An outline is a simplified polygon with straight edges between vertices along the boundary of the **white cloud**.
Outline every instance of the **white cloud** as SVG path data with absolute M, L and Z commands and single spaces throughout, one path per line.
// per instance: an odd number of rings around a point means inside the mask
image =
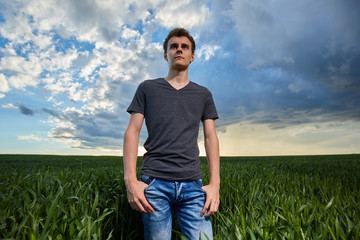
M 38 58 L 35 54 L 29 54 L 26 59 L 20 56 L 6 56 L 1 59 L 0 64 L 0 71 L 9 73 L 8 81 L 10 85 L 16 88 L 24 88 L 27 86 L 36 86 L 40 81 L 38 77 L 42 71 L 42 67 L 40 62 Z
M 78 74 L 86 80 L 77 83 L 70 70 L 57 75 L 56 78 L 46 78 L 46 88 L 54 95 L 48 100 L 56 102 L 56 96 L 60 93 L 65 93 L 71 100 L 84 102 L 80 109 L 74 108 L 63 111 L 64 118 L 53 122 L 53 129 L 50 135 L 53 138 L 71 144 L 77 148 L 88 148 L 119 149 L 120 145 L 119 139 L 122 135 L 128 116 L 124 109 L 131 99 L 138 83 L 150 77 L 157 77 L 161 66 L 166 66 L 165 62 L 162 58 L 162 48 L 160 44 L 146 42 L 141 36 L 125 45 L 118 43 L 109 43 L 101 42 L 96 44 L 89 61 L 83 61 L 82 69 Z M 106 113 L 110 116 L 124 116 L 124 120 L 120 122 L 109 119 L 100 120 L 102 115 Z M 101 133 L 93 129 L 103 129 Z M 90 128 L 86 123 L 93 123 Z M 147 69 L 147 71 L 141 71 L 141 69 Z M 83 114 L 78 114 L 80 110 Z
M 12 75 L 9 79 L 9 82 L 13 87 L 18 88 L 24 89 L 25 87 L 30 86 L 36 86 L 38 83 L 38 79 L 35 78 L 31 76 L 24 74 L 18 74 L 13 76 Z
M 119 147 L 119 137 L 123 133 L 118 133 L 113 137 L 110 129 L 119 129 L 123 131 L 124 126 L 119 126 L 119 122 L 106 119 L 101 120 L 101 116 L 106 113 L 119 114 L 128 117 L 124 109 L 129 102 L 139 82 L 151 77 L 158 77 L 161 69 L 166 65 L 162 57 L 162 48 L 161 44 L 149 42 L 150 38 L 145 38 L 153 33 L 147 31 L 146 26 L 154 32 L 153 21 L 150 25 L 145 23 L 142 36 L 139 31 L 132 28 L 132 24 L 136 24 L 139 19 L 143 21 L 150 16 L 149 8 L 156 7 L 166 1 L 143 1 L 139 3 L 131 3 L 127 1 L 70 1 L 62 1 L 50 0 L 45 2 L 31 1 L 6 2 L 7 7 L 22 13 L 6 12 L 6 21 L 1 29 L 1 34 L 11 42 L 2 51 L 5 56 L 1 58 L 0 70 L 7 73 L 1 77 L 1 90 L 8 90 L 7 82 L 15 88 L 24 89 L 29 86 L 36 87 L 41 87 L 51 94 L 48 98 L 55 108 L 64 107 L 61 119 L 51 116 L 53 129 L 50 136 L 61 141 L 72 143 L 77 147 Z M 74 44 L 83 42 L 93 42 L 96 48 L 89 50 L 81 50 L 75 45 L 65 46 L 63 40 L 76 37 Z M 94 130 L 85 124 L 92 122 L 101 129 L 105 126 L 109 126 L 109 131 L 97 132 L 98 137 L 94 137 Z M 82 102 L 73 108 L 68 108 L 63 100 L 64 96 L 75 103 Z M 119 37 L 129 42 L 118 42 Z M 45 71 L 45 76 L 39 76 Z M 22 53 L 18 55 L 20 49 Z
M 10 89 L 8 85 L 8 83 L 6 79 L 5 74 L 4 76 L 1 72 L 0 74 L 0 92 L 8 92 Z
M 136 38 L 141 35 L 139 33 L 139 32 L 135 30 L 125 27 L 122 32 L 121 35 L 121 37 L 124 39 L 128 39 L 126 40 Z
M 3 71 L 8 71 L 14 73 L 20 72 L 21 73 L 27 73 L 29 69 L 30 68 L 25 66 L 30 63 L 23 57 L 15 56 L 10 56 L 8 57 L 3 57 L 1 60 L 0 65 L 0 69 Z
M 77 59 L 78 58 L 80 54 L 77 50 L 77 49 L 72 48 L 68 49 L 64 52 L 56 51 L 55 47 L 56 43 L 54 41 L 53 45 L 44 51 L 41 51 L 38 56 L 44 69 L 51 72 L 62 70 L 68 70 L 72 65 L 73 61 Z
M 19 108 L 11 103 L 6 103 L 8 104 L 2 104 L 1 107 L 4 108 L 13 109 L 17 109 Z
M 86 81 L 89 81 L 97 68 L 100 66 L 106 64 L 102 61 L 101 56 L 101 54 L 98 55 L 97 51 L 95 50 L 93 54 L 88 58 L 90 58 L 88 63 L 82 67 L 81 71 L 80 76 L 81 77 L 85 78 Z
M 36 0 L 20 1 L 4 0 L 4 8 L 9 10 L 4 12 L 6 22 L 0 30 L 0 33 L 6 38 L 17 44 L 23 44 L 27 42 L 31 42 L 42 49 L 51 44 L 51 38 L 54 32 L 64 38 L 75 37 L 81 41 L 94 42 L 109 42 L 116 41 L 121 33 L 122 26 L 126 24 L 132 25 L 136 24 L 139 19 L 142 20 L 149 16 L 148 7 L 155 7 L 159 3 L 155 1 L 145 1 L 141 4 L 125 0 L 113 0 L 101 1 L 85 0 L 81 1 L 63 0 L 64 1 L 56 0 L 40 1 Z
M 177 27 L 192 28 L 196 26 L 200 26 L 205 23 L 210 15 L 210 11 L 208 7 L 200 1 L 182 0 L 181 1 L 177 0 L 167 0 L 164 5 L 160 6 L 160 8 L 156 10 L 155 18 L 159 23 L 168 28 Z
M 18 136 L 18 140 L 24 140 L 37 141 L 41 141 L 42 139 L 33 135 L 28 135 L 30 136 Z
M 16 45 L 19 44 L 23 44 L 32 40 L 33 35 L 31 26 L 28 22 L 28 16 L 26 16 L 23 12 L 19 12 L 19 14 L 13 14 L 15 13 L 10 11 L 8 12 L 3 12 L 6 19 L 6 24 L 2 24 L 0 30 L 1 35 L 9 40 Z M 12 4 L 9 4 L 10 1 L 6 2 L 12 7 Z M 13 12 L 16 8 L 17 9 L 14 5 Z M 15 0 L 14 3 L 15 5 Z
M 76 100 L 76 96 L 81 95 L 85 104 L 81 110 L 82 115 L 78 113 L 79 109 L 73 108 L 64 112 L 65 116 L 63 120 L 55 123 L 52 132 L 50 136 L 59 140 L 74 143 L 73 147 L 80 148 L 89 148 L 119 149 L 121 145 L 119 141 L 125 129 L 126 123 L 129 116 L 124 110 L 130 102 L 138 83 L 150 77 L 158 77 L 157 71 L 162 65 L 166 66 L 165 62 L 162 58 L 162 49 L 160 44 L 148 43 L 141 38 L 126 46 L 117 43 L 107 44 L 98 44 L 93 51 L 95 61 L 90 61 L 86 67 L 88 74 L 93 72 L 98 66 L 103 65 L 103 67 L 97 70 L 97 76 L 94 80 L 94 85 L 89 85 L 83 90 L 78 90 L 73 92 L 69 92 L 69 97 Z M 147 72 L 140 71 L 147 68 Z M 104 114 L 108 117 L 103 118 Z M 81 74 L 85 74 L 84 70 Z
M 205 44 L 204 46 L 203 44 L 199 50 L 197 50 L 197 56 L 201 59 L 205 59 L 203 60 L 208 61 L 211 57 L 215 56 L 215 52 L 221 48 L 221 47 L 217 45 L 213 46 L 211 45 L 207 45 Z

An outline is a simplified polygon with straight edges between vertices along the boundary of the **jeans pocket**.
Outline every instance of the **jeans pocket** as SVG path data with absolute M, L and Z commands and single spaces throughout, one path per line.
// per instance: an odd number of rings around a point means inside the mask
M 140 175 L 140 180 L 145 183 L 149 185 L 144 189 L 146 190 L 150 188 L 156 180 L 156 178 L 150 176 L 144 175 Z
M 197 188 L 204 192 L 205 192 L 202 188 L 203 184 L 202 186 L 202 181 L 203 180 L 200 179 L 192 181 L 193 185 Z

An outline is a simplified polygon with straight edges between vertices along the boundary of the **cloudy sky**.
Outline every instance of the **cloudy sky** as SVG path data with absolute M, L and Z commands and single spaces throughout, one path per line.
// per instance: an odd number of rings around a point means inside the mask
M 300 1 L 278 0 L 235 0 L 231 1 L 215 0 L 46 0 L 1 0 L 0 8 L 0 153 L 85 154 L 122 154 L 123 134 L 127 126 L 129 116 L 126 110 L 139 83 L 143 80 L 167 76 L 167 64 L 163 58 L 162 43 L 170 28 L 182 26 L 188 29 L 197 42 L 196 61 L 190 65 L 189 79 L 205 86 L 212 92 L 220 117 L 216 122 L 220 141 L 221 155 L 266 155 L 360 153 L 360 2 L 356 0 L 304 0 Z M 203 140 L 200 134 L 199 145 L 203 154 Z M 146 131 L 142 131 L 141 144 L 146 139 Z

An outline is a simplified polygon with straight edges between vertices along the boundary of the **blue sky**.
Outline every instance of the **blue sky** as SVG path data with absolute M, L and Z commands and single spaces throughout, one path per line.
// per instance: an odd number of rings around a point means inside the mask
M 175 27 L 186 27 L 195 38 L 197 45 L 195 60 L 190 66 L 189 79 L 211 89 L 220 117 L 216 122 L 222 155 L 274 155 L 360 153 L 360 28 L 359 1 L 351 0 L 288 1 L 242 0 L 224 1 L 220 0 L 198 1 L 146 0 L 142 1 L 118 0 L 80 0 L 2 0 L 0 6 L 0 153 L 71 154 L 122 154 L 123 134 L 127 126 L 129 116 L 125 111 L 138 85 L 142 80 L 167 76 L 167 64 L 163 58 L 162 42 L 169 30 Z M 145 141 L 147 131 L 142 131 L 140 143 Z M 200 133 L 199 146 L 203 155 L 203 140 Z M 144 152 L 139 145 L 139 154 Z

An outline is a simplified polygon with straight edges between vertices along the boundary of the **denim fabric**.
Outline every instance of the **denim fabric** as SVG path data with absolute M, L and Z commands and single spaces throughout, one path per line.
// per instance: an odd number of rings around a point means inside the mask
M 145 191 L 145 195 L 150 205 L 156 210 L 151 214 L 142 213 L 144 228 L 145 240 L 171 240 L 172 224 L 172 217 L 175 212 L 182 234 L 190 240 L 207 239 L 213 239 L 212 228 L 210 218 L 206 218 L 200 216 L 201 211 L 205 203 L 206 194 L 202 188 L 202 183 L 201 179 L 194 181 L 168 181 L 151 177 L 145 175 L 141 175 L 140 179 L 148 185 Z

